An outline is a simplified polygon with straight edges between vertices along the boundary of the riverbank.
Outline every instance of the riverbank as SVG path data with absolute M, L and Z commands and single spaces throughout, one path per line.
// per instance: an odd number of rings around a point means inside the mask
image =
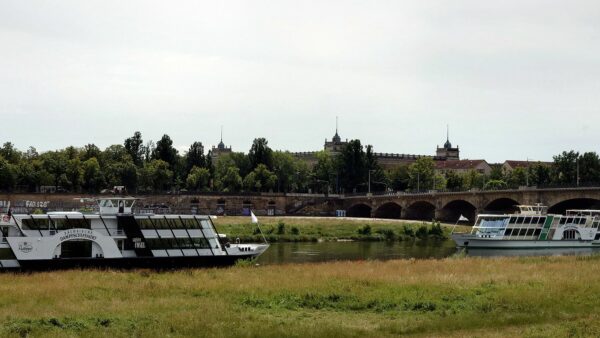
M 430 239 L 443 240 L 448 238 L 453 225 L 418 221 L 357 218 L 294 217 L 260 217 L 260 225 L 263 233 L 269 242 L 303 242 L 348 240 L 359 241 L 390 241 L 423 240 Z M 250 217 L 224 216 L 213 220 L 219 233 L 227 234 L 232 241 L 239 237 L 242 242 L 253 242 L 263 240 L 255 224 L 250 223 Z M 456 230 L 467 231 L 468 227 L 460 226 Z
M 105 336 L 117 337 L 144 336 L 279 337 L 283 336 L 304 337 L 309 336 L 388 337 L 397 335 L 458 337 L 467 336 L 497 337 L 516 336 L 536 337 L 547 336 L 600 336 L 599 292 L 600 256 L 575 257 L 499 258 L 495 259 L 463 258 L 436 260 L 421 260 L 373 261 L 263 266 L 240 266 L 224 269 L 187 270 L 159 273 L 147 271 L 69 271 L 27 274 L 0 274 L 0 334 L 4 336 Z

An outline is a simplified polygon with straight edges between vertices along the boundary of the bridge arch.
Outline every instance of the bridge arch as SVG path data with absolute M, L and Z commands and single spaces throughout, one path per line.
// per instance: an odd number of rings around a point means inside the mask
M 473 204 L 467 201 L 461 199 L 459 200 L 455 200 L 448 203 L 441 209 L 438 215 L 438 219 L 450 222 L 456 222 L 461 215 L 469 219 L 470 222 L 474 222 L 476 217 L 477 209 Z
M 425 201 L 418 201 L 409 205 L 406 211 L 406 218 L 410 219 L 423 220 L 431 220 L 435 218 L 435 209 L 436 211 L 435 205 L 429 202 Z
M 575 198 L 573 199 L 568 199 L 554 204 L 549 206 L 548 213 L 565 214 L 566 210 L 571 209 L 600 209 L 600 199 L 590 198 Z
M 401 218 L 402 208 L 400 205 L 394 202 L 387 202 L 378 207 L 375 211 L 374 217 L 379 218 L 395 219 L 399 219 Z
M 502 198 L 498 198 L 490 202 L 485 206 L 484 211 L 487 213 L 494 213 L 496 214 L 513 213 L 519 210 L 516 206 L 522 204 L 517 201 L 510 198 Z
M 349 217 L 357 217 L 370 218 L 371 216 L 371 212 L 372 208 L 368 205 L 363 203 L 359 203 L 352 206 L 347 210 L 346 215 Z

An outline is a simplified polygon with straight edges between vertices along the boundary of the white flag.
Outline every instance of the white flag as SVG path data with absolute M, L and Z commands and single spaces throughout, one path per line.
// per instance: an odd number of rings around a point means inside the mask
M 465 217 L 461 214 L 458 220 L 459 221 L 469 221 L 469 219 Z
M 258 219 L 257 218 L 251 210 L 251 215 L 252 223 L 253 223 L 257 224 L 258 223 Z

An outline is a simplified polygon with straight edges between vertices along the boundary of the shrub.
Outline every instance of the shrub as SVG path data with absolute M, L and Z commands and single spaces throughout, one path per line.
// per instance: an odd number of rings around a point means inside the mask
M 283 221 L 279 221 L 277 228 L 277 234 L 281 235 L 284 234 L 285 234 L 285 223 Z
M 384 239 L 387 241 L 393 241 L 396 239 L 396 235 L 392 229 L 382 229 L 378 231 L 378 232 L 383 235 Z
M 416 237 L 421 238 L 419 239 L 424 239 L 428 237 L 428 230 L 426 225 L 422 225 L 417 229 L 416 233 Z
M 444 237 L 444 232 L 439 222 L 434 222 L 436 223 L 433 223 L 432 227 L 429 231 L 429 235 L 435 236 L 438 237 Z
M 292 227 L 291 230 L 291 234 L 294 235 L 299 235 L 300 233 L 299 229 L 296 227 Z
M 372 230 L 370 225 L 366 224 L 361 229 L 360 227 L 357 231 L 359 235 L 371 235 Z
M 404 225 L 403 228 L 404 235 L 412 237 L 416 236 L 415 235 L 413 228 L 406 225 Z

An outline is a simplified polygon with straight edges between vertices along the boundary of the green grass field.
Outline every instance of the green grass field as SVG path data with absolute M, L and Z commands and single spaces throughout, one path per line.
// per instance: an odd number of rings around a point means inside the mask
M 0 334 L 4 336 L 27 336 L 178 337 L 182 336 L 239 337 L 329 337 L 389 337 L 397 335 L 451 337 L 477 336 L 484 337 L 537 337 L 600 336 L 600 256 L 582 257 L 499 258 L 493 259 L 469 258 L 451 258 L 440 260 L 418 260 L 343 262 L 311 264 L 261 266 L 240 266 L 223 269 L 204 269 L 157 273 L 148 271 L 70 271 L 24 274 L 0 274 Z
M 405 240 L 418 238 L 417 233 L 420 227 L 426 227 L 428 231 L 432 228 L 432 222 L 370 219 L 365 219 L 304 217 L 261 217 L 260 222 L 262 231 L 270 242 L 314 241 L 323 240 L 351 239 L 361 241 L 392 240 Z M 252 224 L 249 217 L 228 217 L 218 217 L 214 222 L 218 232 L 226 234 L 231 238 L 239 237 L 243 242 L 257 241 L 262 239 L 255 231 L 257 226 Z M 452 225 L 446 224 L 441 224 L 444 234 L 438 237 L 448 237 Z M 370 227 L 370 234 L 359 233 L 359 230 L 364 230 L 366 226 Z M 458 227 L 457 230 L 466 231 L 467 227 Z

